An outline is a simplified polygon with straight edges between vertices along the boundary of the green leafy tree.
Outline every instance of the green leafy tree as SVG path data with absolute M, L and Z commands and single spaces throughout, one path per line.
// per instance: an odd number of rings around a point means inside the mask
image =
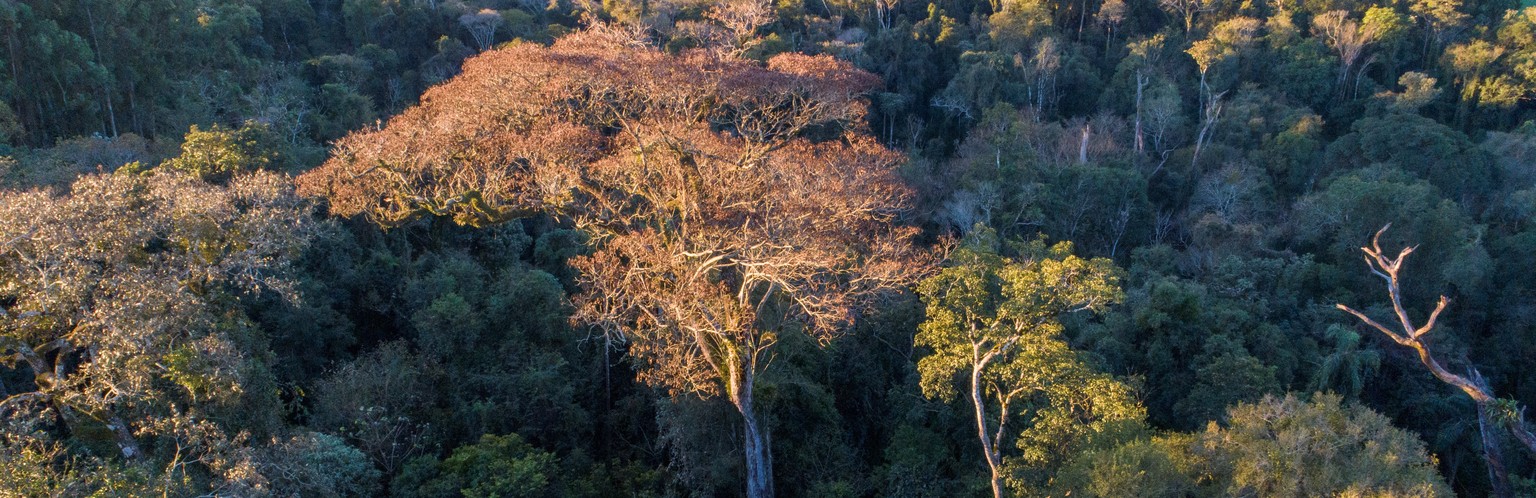
M 238 173 L 254 171 L 260 169 L 281 169 L 284 164 L 281 142 L 268 125 L 253 121 L 245 123 L 238 128 L 230 129 L 217 124 L 204 131 L 194 124 L 185 136 L 181 149 L 181 154 L 165 161 L 162 166 L 182 171 L 206 180 L 223 181 Z
M 381 474 L 361 451 L 346 444 L 341 438 L 324 433 L 308 432 L 291 436 L 267 447 L 259 458 L 258 468 L 267 476 L 274 495 L 286 496 L 290 495 L 335 498 L 353 497 L 364 498 L 379 496 Z
M 1435 469 L 1436 459 L 1425 451 L 1424 444 L 1417 436 L 1393 426 L 1388 418 L 1359 405 L 1344 406 L 1338 395 L 1318 394 L 1309 402 L 1290 394 L 1283 398 L 1267 397 L 1258 403 L 1237 405 L 1229 410 L 1225 428 L 1213 423 L 1199 438 L 1197 452 L 1208 458 L 1218 477 L 1216 487 L 1230 496 L 1306 497 L 1311 496 L 1451 496 L 1448 488 Z
M 428 456 L 413 460 L 392 484 L 395 496 L 405 498 L 428 498 L 451 497 L 478 498 L 528 498 L 570 496 L 568 489 L 564 489 L 557 458 L 553 454 L 534 448 L 515 433 L 503 436 L 485 435 L 477 443 L 456 448 L 448 458 L 441 460 Z
M 974 411 L 977 434 L 990 471 L 993 496 L 1003 497 L 1005 482 L 1015 480 L 1014 473 L 1022 466 L 1045 466 L 1103 434 L 1140 422 L 1145 415 L 1127 386 L 1094 369 L 1061 338 L 1061 315 L 1079 311 L 1098 312 L 1121 299 L 1119 270 L 1107 259 L 1085 259 L 1072 255 L 1072 244 L 1063 242 L 1048 247 L 1041 241 L 1013 246 L 1021 259 L 1012 261 L 999 253 L 1001 244 L 990 229 L 980 228 L 951 256 L 951 264 L 919 285 L 929 319 L 920 325 L 916 343 L 933 351 L 917 362 L 925 396 L 952 400 L 959 377 Z M 1013 442 L 1020 451 L 1016 458 L 1004 459 L 1003 444 Z M 1026 427 L 1015 436 L 1007 425 L 1017 416 Z
M 1285 497 L 1351 496 L 1432 497 L 1453 495 L 1436 470 L 1436 459 L 1415 434 L 1393 426 L 1388 418 L 1363 406 L 1343 403 L 1338 395 L 1316 393 L 1309 401 L 1292 394 L 1229 407 L 1223 424 L 1212 420 L 1203 432 L 1168 434 L 1139 439 L 1108 449 L 1083 451 L 1058 477 L 1053 490 L 1055 496 L 1116 497 L 1155 497 L 1178 496 L 1209 497 L 1248 496 Z

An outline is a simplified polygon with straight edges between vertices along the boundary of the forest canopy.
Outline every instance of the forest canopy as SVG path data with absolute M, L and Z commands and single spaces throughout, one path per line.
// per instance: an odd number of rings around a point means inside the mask
M 1275 0 L 628 1 L 375 0 L 0 0 L 0 467 L 0 496 L 1527 496 L 1536 493 L 1536 440 L 1523 408 L 1535 400 L 1536 284 L 1524 276 L 1536 263 L 1536 8 L 1506 0 Z

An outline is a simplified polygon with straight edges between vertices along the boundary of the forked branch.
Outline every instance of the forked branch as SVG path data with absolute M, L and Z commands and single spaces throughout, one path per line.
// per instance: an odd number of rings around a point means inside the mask
M 1400 331 L 1387 327 L 1364 313 L 1343 304 L 1336 304 L 1337 308 L 1354 316 L 1367 325 L 1381 332 L 1399 344 L 1414 349 L 1420 360 L 1436 378 L 1463 391 L 1482 409 L 1490 409 L 1501 414 L 1499 421 L 1511 431 L 1531 452 L 1536 453 L 1536 436 L 1531 433 L 1523 419 L 1523 410 L 1514 407 L 1511 401 L 1497 399 L 1483 384 L 1446 370 L 1430 351 L 1429 345 L 1422 340 L 1436 325 L 1438 319 L 1449 303 L 1449 299 L 1441 295 L 1436 306 L 1422 325 L 1415 325 L 1402 302 L 1400 275 L 1404 261 L 1417 247 L 1413 246 L 1402 248 L 1395 258 L 1387 256 L 1380 246 L 1380 237 L 1392 225 L 1388 224 L 1376 232 L 1369 247 L 1361 248 L 1370 271 L 1386 281 L 1392 306 L 1400 324 Z

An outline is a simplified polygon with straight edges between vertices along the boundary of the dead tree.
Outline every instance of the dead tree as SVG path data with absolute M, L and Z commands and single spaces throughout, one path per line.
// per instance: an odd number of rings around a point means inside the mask
M 1413 349 L 1417 354 L 1421 363 L 1439 380 L 1459 389 L 1472 399 L 1477 406 L 1485 447 L 1484 453 L 1491 469 L 1499 470 L 1503 467 L 1496 457 L 1497 453 L 1488 437 L 1490 424 L 1504 427 L 1532 453 L 1536 455 L 1536 440 L 1524 418 L 1523 409 L 1513 400 L 1496 398 L 1476 370 L 1472 368 L 1467 376 L 1458 375 L 1446 369 L 1434 355 L 1424 340 L 1426 335 L 1434 329 L 1441 314 L 1449 304 L 1449 299 L 1442 295 L 1424 323 L 1416 326 L 1403 304 L 1400 283 L 1400 274 L 1404 260 L 1417 246 L 1404 247 L 1395 258 L 1387 256 L 1381 248 L 1379 238 L 1392 225 L 1388 224 L 1375 233 L 1370 247 L 1362 247 L 1364 258 L 1373 274 L 1386 281 L 1391 302 L 1400 330 L 1389 327 L 1344 304 L 1336 304 L 1337 308 L 1353 315 L 1367 325 L 1381 332 L 1398 344 Z

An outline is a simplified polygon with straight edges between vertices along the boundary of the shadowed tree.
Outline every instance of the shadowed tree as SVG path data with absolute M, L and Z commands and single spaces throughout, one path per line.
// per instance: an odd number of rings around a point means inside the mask
M 909 243 L 915 230 L 892 223 L 911 197 L 893 171 L 904 157 L 879 145 L 862 126 L 864 103 L 860 96 L 878 80 L 831 58 L 785 54 L 762 65 L 701 50 L 671 56 L 601 26 L 563 38 L 549 48 L 527 44 L 493 51 L 466 62 L 463 75 L 426 93 L 421 102 L 379 130 L 356 133 L 339 141 L 333 159 L 299 179 L 302 191 L 329 197 L 333 213 L 366 216 L 387 226 L 430 214 L 477 226 L 543 212 L 566 218 L 589 235 L 594 254 L 572 259 L 583 292 L 576 297 L 575 320 L 602 328 L 611 340 L 626 342 L 643 380 L 677 394 L 724 395 L 744 417 L 748 495 L 771 496 L 771 462 L 766 429 L 758 423 L 752 389 L 781 333 L 804 332 L 824 344 L 843 330 L 870 296 L 908 284 L 927 264 Z
M 1165 11 L 1183 21 L 1185 37 L 1191 36 L 1197 14 L 1213 11 L 1217 6 L 1217 0 L 1159 0 L 1158 5 Z
M 1224 108 L 1223 99 L 1228 90 L 1216 92 L 1207 77 L 1211 69 L 1232 63 L 1249 51 L 1256 42 L 1261 23 L 1257 19 L 1239 16 L 1220 22 L 1206 39 L 1195 41 L 1186 52 L 1196 62 L 1199 73 L 1200 114 L 1202 123 L 1196 136 L 1192 156 L 1192 167 L 1198 163 L 1201 152 L 1214 133 L 1213 128 L 1219 120 Z
M 1315 16 L 1312 20 L 1312 30 L 1315 36 L 1322 39 L 1327 45 L 1335 51 L 1339 59 L 1338 90 L 1343 94 L 1352 69 L 1369 46 L 1375 43 L 1389 32 L 1392 26 L 1381 22 L 1360 22 L 1350 19 L 1348 11 L 1334 10 Z

